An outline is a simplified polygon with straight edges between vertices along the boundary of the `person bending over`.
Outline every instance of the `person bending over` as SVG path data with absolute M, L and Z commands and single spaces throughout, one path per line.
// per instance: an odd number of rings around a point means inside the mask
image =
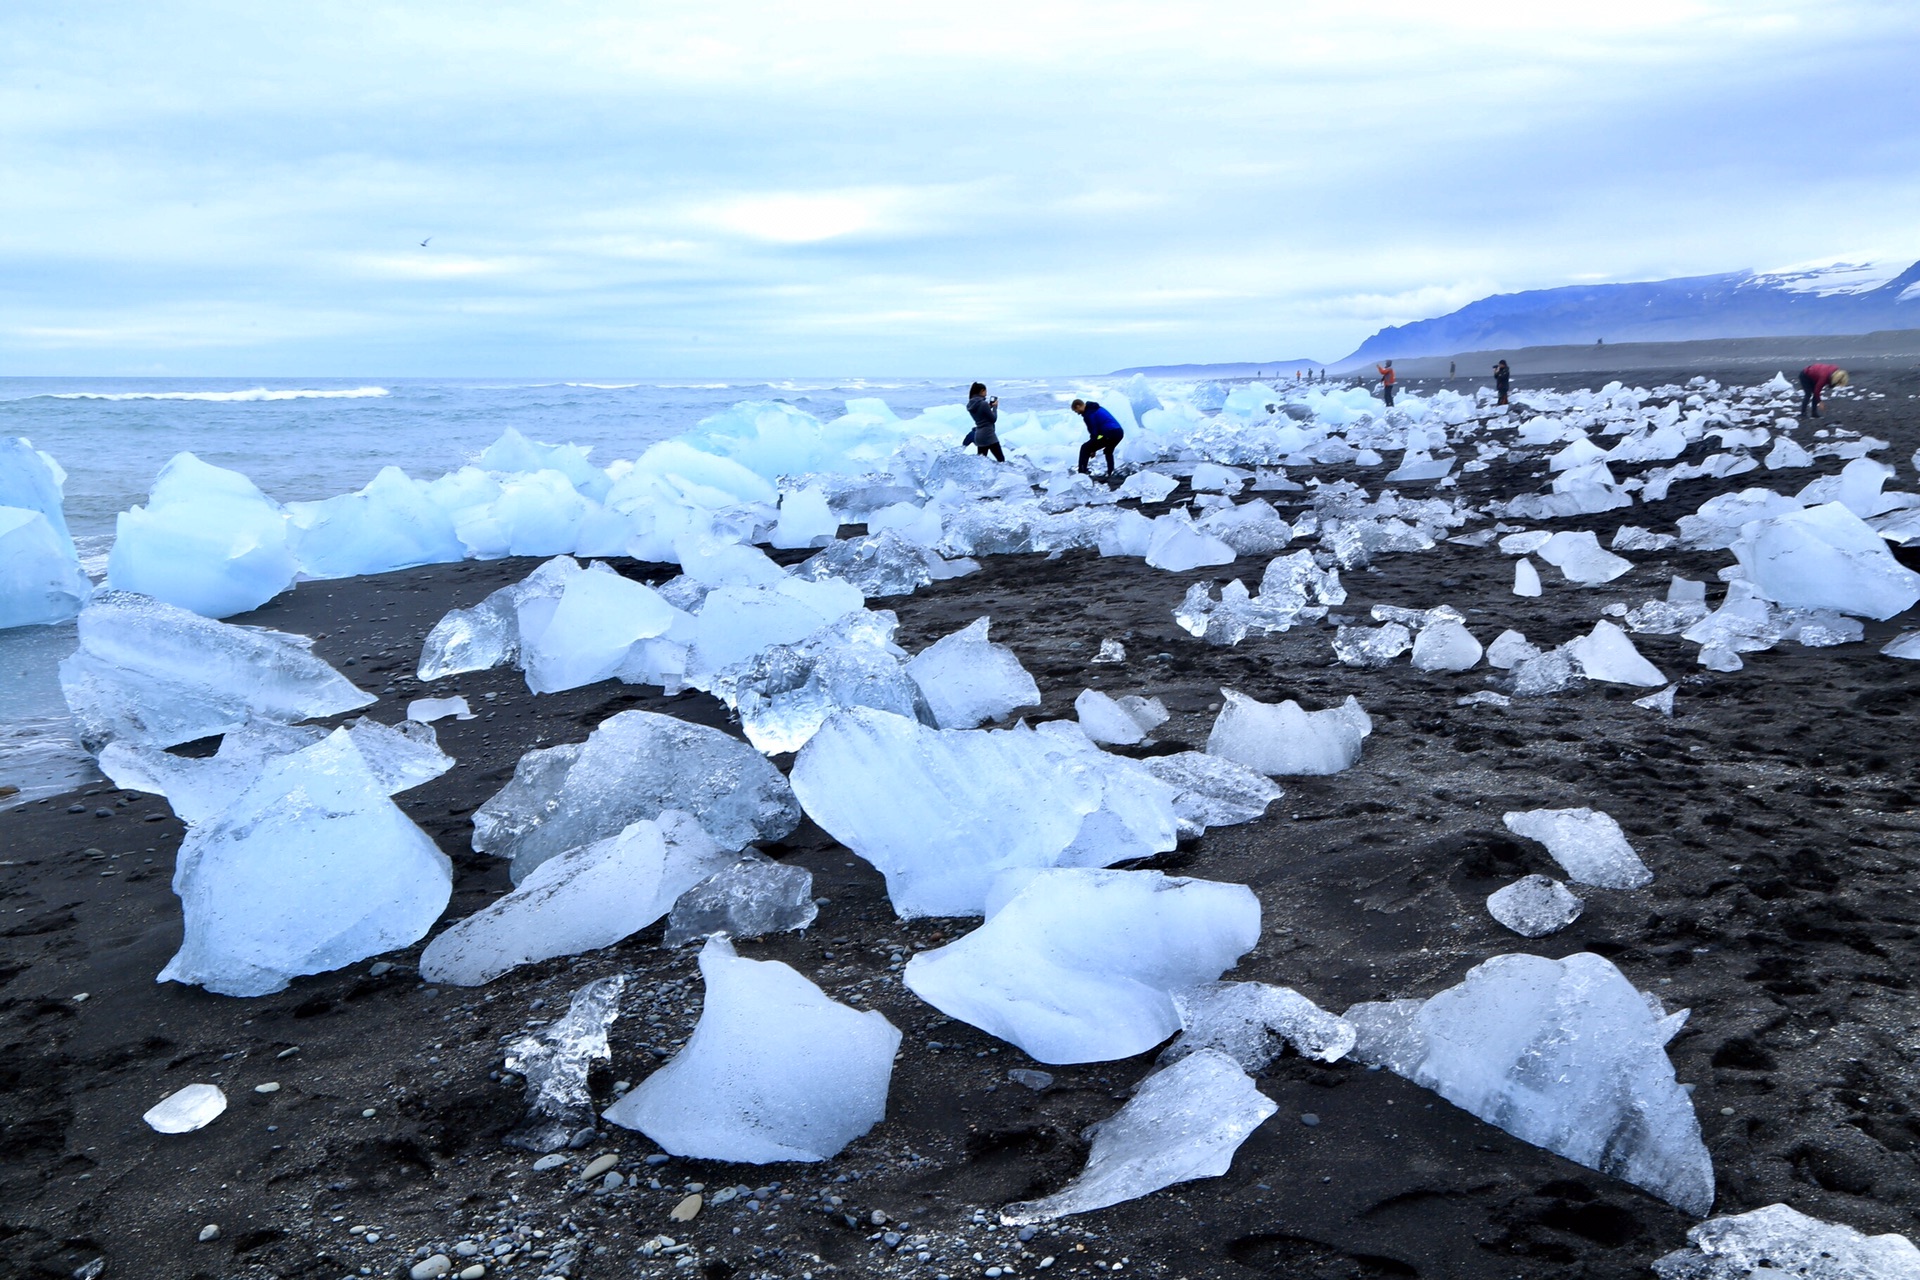
M 967 408 L 974 424 L 968 438 L 982 457 L 991 454 L 997 461 L 1005 462 L 1005 456 L 997 438 L 997 397 L 988 398 L 985 384 L 977 381 L 970 386 Z
M 1104 452 L 1109 477 L 1115 471 L 1115 449 L 1125 435 L 1123 429 L 1115 417 L 1098 403 L 1076 399 L 1070 405 L 1071 410 L 1082 417 L 1089 439 L 1080 447 L 1078 469 L 1082 474 L 1090 474 L 1090 464 L 1095 452 Z
M 1808 366 L 1798 375 L 1801 392 L 1800 416 L 1820 417 L 1819 408 L 1823 392 L 1832 387 L 1845 387 L 1850 381 L 1848 372 L 1831 364 L 1816 363 Z

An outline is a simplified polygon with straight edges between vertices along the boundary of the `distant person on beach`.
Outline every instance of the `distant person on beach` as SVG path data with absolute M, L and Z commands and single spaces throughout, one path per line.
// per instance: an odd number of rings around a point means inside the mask
M 1107 466 L 1107 475 L 1111 476 L 1115 469 L 1115 449 L 1124 436 L 1124 430 L 1116 418 L 1098 403 L 1076 399 L 1070 405 L 1071 410 L 1082 417 L 1089 439 L 1080 447 L 1078 469 L 1082 474 L 1090 474 L 1090 464 L 1095 452 L 1104 452 Z
M 1494 368 L 1494 375 L 1499 405 L 1508 406 L 1511 380 L 1511 371 L 1506 360 L 1500 359 Z
M 1831 387 L 1843 387 L 1849 384 L 1850 378 L 1848 372 L 1831 364 L 1817 363 L 1808 366 L 1798 375 L 1801 392 L 1800 416 L 1820 417 L 1819 408 L 1823 392 Z
M 967 408 L 974 424 L 965 441 L 975 446 L 980 456 L 992 455 L 997 461 L 1004 462 L 1005 456 L 997 438 L 997 397 L 988 398 L 985 384 L 977 381 L 970 386 Z
M 1448 377 L 1449 381 L 1453 380 L 1456 375 L 1456 362 L 1450 360 Z
M 1393 408 L 1397 376 L 1390 360 L 1376 367 L 1381 378 L 1384 403 L 1387 408 Z

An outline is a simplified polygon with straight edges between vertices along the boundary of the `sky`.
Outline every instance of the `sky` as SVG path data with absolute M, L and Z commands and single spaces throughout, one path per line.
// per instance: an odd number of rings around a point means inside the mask
M 1486 294 L 1593 281 L 1650 279 L 1847 258 L 1920 256 L 1920 7 L 1907 0 L 1639 0 L 1449 3 L 974 0 L 970 3 L 440 3 L 263 5 L 254 0 L 10 0 L 0 8 L 0 375 L 632 376 L 1066 374 L 1189 361 L 1335 360 L 1379 327 L 1440 314 Z

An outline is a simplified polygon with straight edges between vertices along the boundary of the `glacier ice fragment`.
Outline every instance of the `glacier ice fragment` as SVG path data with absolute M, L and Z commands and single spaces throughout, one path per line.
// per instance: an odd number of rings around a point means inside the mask
M 1590 530 L 1554 533 L 1537 551 L 1541 559 L 1559 568 L 1567 580 L 1584 585 L 1595 585 L 1613 580 L 1630 571 L 1632 563 L 1601 548 L 1596 535 Z
M 1539 597 L 1542 593 L 1542 584 L 1537 570 L 1528 557 L 1522 556 L 1515 561 L 1514 580 L 1512 591 L 1514 595 L 1524 597 Z
M 681 895 L 669 916 L 663 943 L 671 948 L 721 932 L 734 939 L 761 937 L 770 933 L 803 930 L 817 918 L 818 908 L 813 900 L 813 874 L 802 867 L 781 864 L 751 850 L 747 854 Z
M 228 1104 L 225 1094 L 218 1086 L 207 1083 L 195 1083 L 176 1090 L 143 1114 L 143 1120 L 155 1131 L 165 1134 L 187 1133 L 201 1129 L 225 1112 Z
M 1423 627 L 1414 641 L 1411 662 L 1416 669 L 1434 671 L 1464 671 L 1477 665 L 1483 653 L 1483 647 L 1460 622 L 1446 621 Z
M 1789 608 L 1836 611 L 1883 621 L 1912 607 L 1920 598 L 1920 575 L 1897 562 L 1883 539 L 1856 514 L 1838 501 L 1755 521 L 1743 528 L 1731 548 L 1757 594 Z
M 1581 914 L 1584 904 L 1563 885 L 1549 877 L 1535 874 L 1524 877 L 1489 895 L 1486 908 L 1496 921 L 1516 933 L 1531 938 L 1547 936 L 1569 925 Z
M 1087 689 L 1075 699 L 1075 710 L 1081 727 L 1092 741 L 1099 744 L 1132 745 L 1144 741 L 1148 733 L 1168 719 L 1168 713 L 1160 700 L 1130 695 L 1117 700 L 1102 691 Z
M 1689 1247 L 1669 1252 L 1651 1265 L 1658 1280 L 1768 1280 L 1773 1277 L 1795 1277 L 1799 1280 L 1920 1280 L 1920 1251 L 1909 1238 L 1894 1232 L 1870 1237 L 1849 1226 L 1826 1222 L 1801 1213 L 1786 1205 L 1777 1203 L 1741 1214 L 1712 1218 L 1688 1231 Z
M 1216 1050 L 1227 1054 L 1249 1073 L 1263 1069 L 1289 1043 L 1300 1055 L 1333 1063 L 1352 1049 L 1356 1039 L 1354 1028 L 1343 1019 L 1329 1013 L 1290 988 L 1255 982 L 1210 982 L 1174 994 L 1175 1003 L 1181 1017 L 1182 1033 L 1162 1052 L 1159 1061 L 1167 1064 L 1201 1050 Z
M 1528 642 L 1523 633 L 1510 629 L 1501 633 L 1487 648 L 1485 656 L 1489 666 L 1499 669 L 1509 669 L 1526 660 L 1539 656 L 1540 650 Z
M 1647 687 L 1657 687 L 1667 683 L 1667 678 L 1640 654 L 1627 634 L 1613 623 L 1603 619 L 1597 622 L 1591 633 L 1568 642 L 1566 648 L 1587 679 Z
M 94 587 L 76 559 L 74 545 L 40 511 L 0 504 L 0 629 L 62 622 L 78 613 Z
M 1222 689 L 1224 705 L 1209 736 L 1206 751 L 1272 776 L 1320 776 L 1341 772 L 1360 760 L 1363 739 L 1371 733 L 1373 723 L 1352 695 L 1340 706 L 1310 713 L 1290 699 L 1276 705 L 1262 703 L 1229 689 Z
M 906 670 L 924 694 L 936 726 L 943 729 L 969 729 L 988 721 L 1000 719 L 1020 707 L 1040 705 L 1039 687 L 1010 648 L 989 641 L 990 619 L 983 617 L 935 642 L 909 661 Z
M 1385 667 L 1395 658 L 1413 647 L 1414 639 L 1407 627 L 1397 622 L 1391 622 L 1375 628 L 1342 625 L 1337 628 L 1332 644 L 1337 659 L 1344 665 L 1361 668 Z
M 1503 815 L 1503 823 L 1516 834 L 1539 841 L 1575 882 L 1613 889 L 1635 889 L 1652 882 L 1653 876 L 1630 845 L 1618 823 L 1606 813 L 1583 807 L 1509 812 Z
M 526 1116 L 502 1140 L 505 1145 L 541 1153 L 556 1152 L 567 1146 L 574 1133 L 593 1124 L 593 1101 L 587 1082 L 593 1063 L 611 1061 L 608 1033 L 617 1016 L 627 977 L 618 973 L 588 982 L 573 995 L 567 1013 L 534 1034 L 522 1036 L 507 1044 L 504 1066 L 525 1078 Z
M 1190 751 L 1149 758 L 1141 763 L 1152 775 L 1177 789 L 1173 805 L 1183 836 L 1197 836 L 1212 827 L 1240 824 L 1261 817 L 1272 802 L 1284 796 L 1284 791 L 1264 775 L 1226 758 L 1201 752 Z
M 162 467 L 145 506 L 136 506 L 117 516 L 116 535 L 108 560 L 108 580 L 114 589 L 142 594 L 212 619 L 255 609 L 291 585 L 299 566 L 288 546 L 286 513 L 242 474 L 203 462 L 191 453 L 182 452 Z
M 1676 685 L 1670 685 L 1656 693 L 1632 701 L 1634 705 L 1650 710 L 1656 711 L 1669 718 L 1673 713 Z

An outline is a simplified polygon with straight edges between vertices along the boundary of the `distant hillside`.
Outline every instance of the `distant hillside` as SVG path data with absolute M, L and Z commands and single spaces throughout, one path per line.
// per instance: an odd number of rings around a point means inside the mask
M 1686 341 L 1734 337 L 1863 334 L 1871 331 L 1920 328 L 1920 261 L 1902 268 L 1898 263 L 1849 263 L 1769 273 L 1742 272 L 1650 282 L 1566 287 L 1490 296 L 1444 316 L 1380 330 L 1332 369 L 1354 368 L 1380 360 L 1544 346 Z
M 1189 364 L 1133 367 L 1117 370 L 1106 376 L 1118 377 L 1142 374 L 1152 377 L 1217 379 L 1222 378 L 1292 377 L 1295 372 L 1325 367 L 1322 361 L 1306 358 L 1246 363 Z
M 1789 375 L 1817 359 L 1836 362 L 1856 370 L 1912 366 L 1920 361 L 1920 330 L 1899 330 L 1857 335 L 1808 335 L 1700 340 L 1664 343 L 1617 343 L 1527 347 L 1453 353 L 1444 356 L 1396 358 L 1395 363 L 1402 380 L 1445 378 L 1452 363 L 1462 384 L 1487 385 L 1496 360 L 1507 359 L 1516 374 L 1523 377 L 1563 374 L 1589 374 L 1658 371 L 1682 374 L 1751 371 L 1757 380 L 1779 370 Z

